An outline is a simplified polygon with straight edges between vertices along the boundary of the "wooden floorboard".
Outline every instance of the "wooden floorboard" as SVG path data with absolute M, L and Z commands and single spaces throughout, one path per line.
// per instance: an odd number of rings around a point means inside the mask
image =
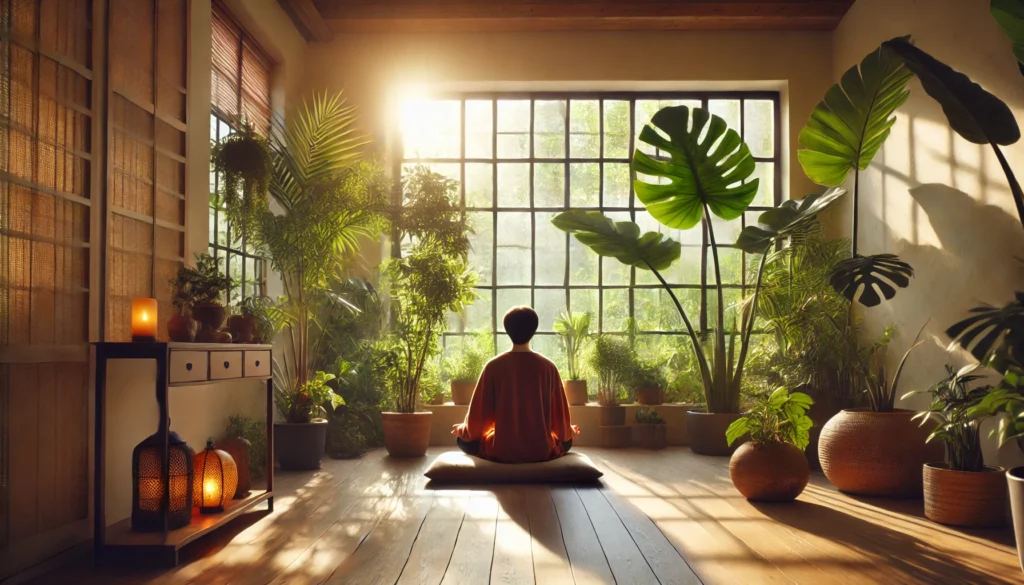
M 421 472 L 442 449 L 432 449 L 425 459 L 391 459 L 380 449 L 352 461 L 325 460 L 318 472 L 279 474 L 274 513 L 252 512 L 183 550 L 183 564 L 172 570 L 96 566 L 84 558 L 33 579 L 32 584 L 133 585 L 225 584 L 466 585 L 582 585 L 594 583 L 682 585 L 748 583 L 851 585 L 883 583 L 931 584 L 962 583 L 1006 584 L 1023 582 L 1010 530 L 962 530 L 936 525 L 923 517 L 921 501 L 856 498 L 838 492 L 818 473 L 805 491 L 793 504 L 757 504 L 746 501 L 734 489 L 728 476 L 728 459 L 696 456 L 683 447 L 660 451 L 583 449 L 605 473 L 600 487 L 506 486 L 441 489 L 428 485 Z

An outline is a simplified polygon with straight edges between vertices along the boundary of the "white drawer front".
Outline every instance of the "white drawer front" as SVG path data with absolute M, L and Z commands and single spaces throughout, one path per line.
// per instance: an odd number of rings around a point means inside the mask
M 204 381 L 208 379 L 207 363 L 208 357 L 208 352 L 192 351 L 170 351 L 170 361 L 169 382 L 172 384 L 190 382 Z
M 242 351 L 215 351 L 210 353 L 210 379 L 229 379 L 242 377 Z
M 253 377 L 266 378 L 271 376 L 271 351 L 261 350 L 263 351 L 245 351 L 245 364 L 244 373 L 245 377 Z

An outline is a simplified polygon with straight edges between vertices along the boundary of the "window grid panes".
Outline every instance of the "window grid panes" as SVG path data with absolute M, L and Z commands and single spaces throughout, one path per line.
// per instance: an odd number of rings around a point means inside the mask
M 601 94 L 476 94 L 404 103 L 401 125 L 402 171 L 420 163 L 456 180 L 473 223 L 471 267 L 479 272 L 479 301 L 462 315 L 452 317 L 448 337 L 480 332 L 494 332 L 496 343 L 503 347 L 501 317 L 506 309 L 519 303 L 534 306 L 541 318 L 537 347 L 556 346 L 551 323 L 562 308 L 593 313 L 593 331 L 624 334 L 629 316 L 635 319 L 641 336 L 683 334 L 683 325 L 672 301 L 651 273 L 627 267 L 612 259 L 602 259 L 568 235 L 551 226 L 550 218 L 567 209 L 598 209 L 613 219 L 636 221 L 644 231 L 659 230 L 683 244 L 681 259 L 663 273 L 693 323 L 704 331 L 714 324 L 715 289 L 701 286 L 714 283 L 714 269 L 707 234 L 699 227 L 686 231 L 672 230 L 653 220 L 633 193 L 630 160 L 635 147 L 656 153 L 636 137 L 657 110 L 672 105 L 702 106 L 723 119 L 746 140 L 757 163 L 754 178 L 761 178 L 761 187 L 749 211 L 737 222 L 714 221 L 727 305 L 738 322 L 735 306 L 752 285 L 747 274 L 751 259 L 731 246 L 740 230 L 761 212 L 781 202 L 781 154 L 779 96 L 777 92 L 678 92 Z

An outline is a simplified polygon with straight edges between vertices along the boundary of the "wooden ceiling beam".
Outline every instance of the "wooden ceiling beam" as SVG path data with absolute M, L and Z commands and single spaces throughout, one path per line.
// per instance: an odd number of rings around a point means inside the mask
M 279 5 L 286 11 L 300 32 L 307 41 L 327 42 L 334 38 L 331 29 L 312 0 L 278 0 Z

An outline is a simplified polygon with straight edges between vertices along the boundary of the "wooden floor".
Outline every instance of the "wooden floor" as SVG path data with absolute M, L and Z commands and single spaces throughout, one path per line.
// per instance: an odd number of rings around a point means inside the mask
M 183 564 L 171 571 L 95 568 L 85 559 L 37 578 L 34 583 L 261 584 L 265 583 L 400 584 L 447 584 L 736 583 L 866 584 L 915 583 L 1022 583 L 1010 531 L 960 531 L 930 523 L 921 515 L 921 502 L 859 499 L 837 493 L 819 474 L 795 504 L 750 504 L 735 491 L 728 477 L 728 459 L 694 456 L 685 447 L 657 451 L 584 449 L 606 474 L 600 487 L 503 486 L 487 489 L 431 490 L 421 472 L 441 449 L 433 449 L 423 460 L 393 460 L 379 450 L 353 461 L 326 460 L 319 473 L 279 473 L 275 514 L 253 513 L 185 550 Z

